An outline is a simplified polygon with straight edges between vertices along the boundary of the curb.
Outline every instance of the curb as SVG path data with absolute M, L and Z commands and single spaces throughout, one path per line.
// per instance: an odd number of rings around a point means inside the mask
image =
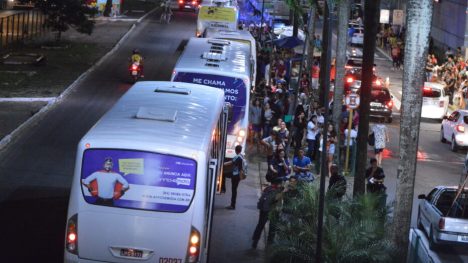
M 41 120 L 45 115 L 51 109 L 75 90 L 79 83 L 84 79 L 100 65 L 118 49 L 124 41 L 128 38 L 131 33 L 141 21 L 154 12 L 160 8 L 158 6 L 137 20 L 125 34 L 114 46 L 111 50 L 102 57 L 92 66 L 88 70 L 83 73 L 71 84 L 57 97 L 55 99 L 49 100 L 49 102 L 46 106 L 42 107 L 40 111 L 35 114 L 2 139 L 0 141 L 0 151 L 2 151 L 13 139 L 19 135 L 21 131 L 26 129 L 32 126 Z

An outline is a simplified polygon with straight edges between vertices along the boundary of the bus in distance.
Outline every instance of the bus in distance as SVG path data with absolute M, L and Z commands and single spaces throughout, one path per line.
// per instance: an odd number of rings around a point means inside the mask
M 245 152 L 245 148 L 248 129 L 248 123 L 251 80 L 251 64 L 249 48 L 247 45 L 233 41 L 219 39 L 193 38 L 189 40 L 173 71 L 172 77 L 172 81 L 192 83 L 205 85 L 224 90 L 225 94 L 225 101 L 229 106 L 229 112 L 227 132 L 226 155 L 227 158 L 233 158 L 235 155 L 234 147 L 238 145 L 242 145 Z

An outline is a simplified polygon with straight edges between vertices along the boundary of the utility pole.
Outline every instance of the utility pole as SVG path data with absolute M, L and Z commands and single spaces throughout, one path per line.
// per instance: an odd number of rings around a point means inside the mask
M 365 0 L 364 27 L 363 59 L 362 66 L 362 80 L 360 90 L 359 124 L 357 140 L 357 158 L 356 165 L 357 169 L 354 180 L 353 195 L 356 196 L 365 193 L 365 171 L 367 164 L 367 148 L 369 128 L 369 123 L 370 101 L 372 85 L 373 72 L 375 48 L 376 48 L 376 38 L 380 17 L 380 0 Z
M 323 40 L 322 62 L 320 71 L 323 72 L 320 88 L 325 95 L 323 97 L 323 106 L 325 107 L 324 120 L 325 127 L 322 136 L 323 144 L 321 157 L 321 168 L 319 196 L 318 224 L 317 229 L 316 262 L 322 262 L 321 258 L 322 252 L 323 219 L 325 196 L 325 177 L 328 176 L 327 153 L 326 145 L 327 137 L 326 129 L 329 118 L 328 96 L 330 87 L 330 74 L 332 43 L 332 24 L 333 20 L 332 15 L 334 4 L 334 0 L 326 0 L 324 15 Z
M 422 105 L 422 94 L 421 90 L 424 84 L 424 71 L 429 44 L 429 37 L 431 26 L 433 7 L 433 0 L 409 0 L 407 4 L 407 32 L 405 42 L 405 54 L 402 95 L 400 130 L 400 143 L 399 162 L 397 174 L 397 178 L 396 195 L 393 224 L 393 239 L 394 245 L 400 249 L 402 253 L 398 253 L 397 262 L 405 262 L 408 248 L 408 238 L 411 221 L 415 177 L 416 173 L 418 143 L 419 137 L 421 109 Z

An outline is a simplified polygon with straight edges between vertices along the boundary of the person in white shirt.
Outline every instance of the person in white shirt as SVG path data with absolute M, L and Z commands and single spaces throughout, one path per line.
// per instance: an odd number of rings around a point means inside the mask
M 104 170 L 100 170 L 93 173 L 86 178 L 82 180 L 82 184 L 92 193 L 95 189 L 89 184 L 96 179 L 97 183 L 97 199 L 95 204 L 99 205 L 114 206 L 114 194 L 115 186 L 117 182 L 122 184 L 121 196 L 129 189 L 129 184 L 119 173 L 112 171 L 113 165 L 113 161 L 111 157 L 107 157 L 104 162 L 103 166 Z
M 308 145 L 307 156 L 313 161 L 315 156 L 314 155 L 316 142 L 316 138 L 319 127 L 318 126 L 317 117 L 316 115 L 312 115 L 307 124 L 307 131 L 306 138 Z

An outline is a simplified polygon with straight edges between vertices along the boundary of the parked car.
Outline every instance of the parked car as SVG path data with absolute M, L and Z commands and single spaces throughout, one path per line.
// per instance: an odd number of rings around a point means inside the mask
M 440 141 L 445 143 L 446 141 L 450 141 L 451 145 L 451 150 L 455 152 L 461 147 L 465 147 L 468 146 L 468 135 L 467 131 L 468 127 L 468 110 L 458 110 L 453 112 L 450 116 L 444 117 L 441 125 L 440 136 Z
M 363 45 L 364 32 L 364 28 L 360 27 L 361 28 L 355 28 L 355 30 L 351 38 L 351 45 Z
M 442 119 L 447 113 L 449 101 L 449 96 L 445 92 L 444 87 L 442 84 L 431 82 L 425 82 L 423 89 L 423 101 L 422 106 L 421 117 L 425 118 L 436 119 Z
M 418 211 L 417 226 L 427 234 L 430 248 L 434 249 L 443 244 L 457 244 L 468 245 L 468 211 L 464 211 L 468 208 L 468 188 L 460 189 L 455 186 L 437 186 L 427 196 L 422 194 L 417 197 L 420 201 Z

